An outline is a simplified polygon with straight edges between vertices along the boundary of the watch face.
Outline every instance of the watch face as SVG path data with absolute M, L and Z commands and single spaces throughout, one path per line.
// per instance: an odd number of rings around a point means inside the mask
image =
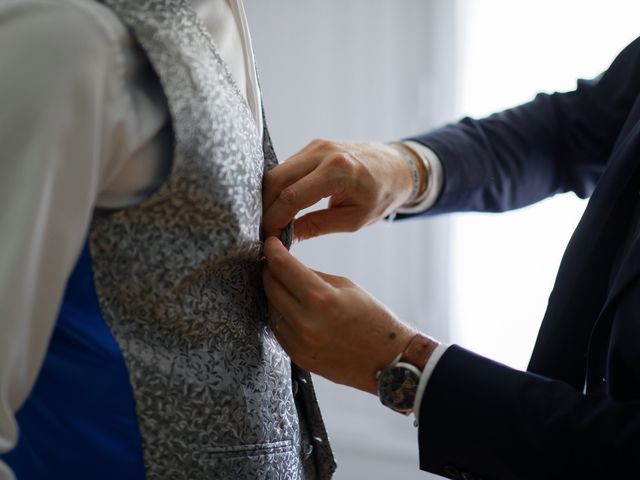
M 419 371 L 411 365 L 399 364 L 395 366 L 383 371 L 378 379 L 379 398 L 383 404 L 396 411 L 408 414 L 413 411 L 416 392 L 420 377 Z

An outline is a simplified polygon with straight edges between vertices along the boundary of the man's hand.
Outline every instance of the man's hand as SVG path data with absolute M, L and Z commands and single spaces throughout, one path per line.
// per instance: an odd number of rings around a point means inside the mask
M 294 219 L 294 235 L 300 240 L 335 232 L 352 232 L 377 221 L 393 212 L 408 200 L 413 186 L 411 168 L 406 160 L 395 147 L 378 143 L 351 143 L 316 140 L 282 164 L 265 173 L 263 198 L 264 212 L 263 227 L 265 236 L 277 236 L 282 228 Z M 327 197 L 330 198 L 328 209 L 312 212 L 295 219 L 300 211 Z M 426 185 L 426 168 L 415 154 L 407 148 L 407 153 L 415 162 L 423 185 Z
M 263 273 L 264 287 L 271 305 L 280 314 L 274 314 L 271 319 L 271 327 L 280 343 L 295 363 L 301 367 L 338 383 L 350 386 L 375 394 L 377 390 L 376 372 L 388 366 L 400 352 L 404 350 L 416 332 L 410 327 L 402 323 L 384 306 L 348 279 L 310 270 L 291 255 L 278 239 L 272 237 L 266 240 L 265 253 L 267 263 Z

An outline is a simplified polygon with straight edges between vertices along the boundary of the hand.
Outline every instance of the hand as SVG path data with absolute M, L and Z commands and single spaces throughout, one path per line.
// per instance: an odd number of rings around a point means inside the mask
M 406 160 L 395 147 L 377 143 L 351 143 L 316 140 L 282 164 L 265 173 L 263 198 L 264 212 L 263 226 L 265 237 L 278 235 L 281 229 L 294 219 L 294 234 L 298 241 L 329 233 L 355 231 L 388 215 L 406 202 L 411 194 L 413 183 L 411 169 Z M 328 209 L 312 212 L 295 219 L 300 211 L 327 197 L 330 198 Z M 414 152 L 406 149 L 415 162 L 421 177 L 421 185 L 426 185 L 426 168 Z
M 266 240 L 265 253 L 267 263 L 263 273 L 265 291 L 271 305 L 281 315 L 274 315 L 271 319 L 271 327 L 278 340 L 296 364 L 303 368 L 336 382 L 375 394 L 377 390 L 376 372 L 388 366 L 399 353 L 403 351 L 415 334 L 415 330 L 399 321 L 388 309 L 348 279 L 313 271 L 294 258 L 278 239 L 272 237 Z

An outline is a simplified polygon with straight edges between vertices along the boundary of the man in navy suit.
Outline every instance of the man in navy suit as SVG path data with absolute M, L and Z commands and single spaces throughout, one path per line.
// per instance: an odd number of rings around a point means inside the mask
M 414 413 L 419 427 L 420 467 L 453 479 L 640 479 L 640 196 L 640 38 L 625 48 L 606 72 L 592 81 L 580 81 L 575 91 L 551 95 L 541 94 L 529 103 L 477 120 L 468 118 L 397 145 L 361 144 L 316 141 L 265 176 L 263 227 L 267 236 L 274 236 L 292 219 L 300 239 L 337 231 L 352 231 L 386 216 L 419 197 L 435 197 L 422 211 L 409 213 L 431 215 L 457 211 L 501 211 L 521 207 L 557 193 L 571 191 L 591 200 L 566 250 L 527 372 L 517 371 L 454 345 L 447 346 L 412 329 L 347 279 L 311 271 L 291 256 L 276 238 L 266 240 L 265 289 L 275 312 L 271 326 L 280 342 L 300 366 L 340 383 L 378 394 L 385 405 L 404 413 Z M 298 212 L 325 197 L 331 197 L 329 208 L 296 218 Z

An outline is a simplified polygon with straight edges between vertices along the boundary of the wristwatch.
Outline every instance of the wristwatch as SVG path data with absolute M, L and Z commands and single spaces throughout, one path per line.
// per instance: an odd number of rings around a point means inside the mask
M 420 379 L 428 358 L 437 345 L 434 340 L 418 332 L 411 340 L 403 352 L 399 354 L 389 366 L 377 373 L 378 387 L 378 395 L 382 404 L 397 412 L 408 415 L 413 412 L 415 399 Z

